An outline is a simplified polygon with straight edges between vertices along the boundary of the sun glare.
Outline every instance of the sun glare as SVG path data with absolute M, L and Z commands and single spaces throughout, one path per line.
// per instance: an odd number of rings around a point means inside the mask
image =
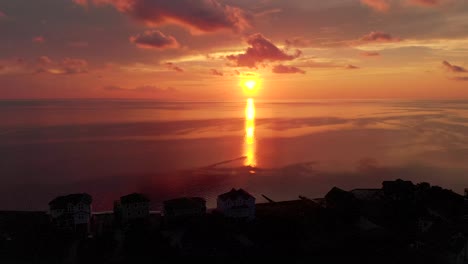
M 261 79 L 257 77 L 252 77 L 248 79 L 241 79 L 240 84 L 243 89 L 244 95 L 248 96 L 249 97 L 253 97 L 257 96 L 260 90 L 261 86 Z
M 247 80 L 246 82 L 245 80 L 245 84 L 244 82 L 246 88 L 250 90 L 252 90 L 256 87 L 256 83 L 257 84 L 255 80 Z

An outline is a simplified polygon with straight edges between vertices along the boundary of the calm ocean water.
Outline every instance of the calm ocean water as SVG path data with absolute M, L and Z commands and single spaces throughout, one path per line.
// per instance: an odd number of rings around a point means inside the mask
M 143 192 L 153 200 L 153 209 L 157 209 L 163 200 L 182 196 L 195 195 L 205 197 L 210 207 L 214 206 L 216 196 L 235 187 L 242 187 L 256 196 L 259 202 L 263 201 L 262 193 L 275 200 L 296 199 L 299 194 L 313 198 L 322 196 L 335 185 L 345 189 L 379 187 L 382 180 L 401 178 L 418 181 L 428 181 L 461 193 L 468 184 L 468 101 L 334 101 L 268 102 L 256 100 L 237 102 L 174 102 L 99 100 L 80 100 L 0 101 L 0 210 L 46 210 L 48 201 L 58 195 L 74 192 L 88 192 L 94 196 L 94 210 L 107 210 L 112 208 L 112 201 L 129 192 Z

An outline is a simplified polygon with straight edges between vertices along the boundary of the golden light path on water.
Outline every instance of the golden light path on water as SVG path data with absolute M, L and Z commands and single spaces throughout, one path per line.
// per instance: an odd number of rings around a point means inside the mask
M 245 111 L 245 129 L 244 144 L 244 148 L 243 153 L 246 158 L 244 164 L 246 166 L 250 166 L 254 167 L 257 165 L 256 156 L 256 150 L 255 127 L 255 106 L 253 97 L 247 100 Z

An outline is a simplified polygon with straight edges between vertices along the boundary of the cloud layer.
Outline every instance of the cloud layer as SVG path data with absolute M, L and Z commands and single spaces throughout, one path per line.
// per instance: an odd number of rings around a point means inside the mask
M 111 5 L 121 12 L 130 16 L 138 21 L 142 21 L 150 25 L 173 24 L 177 24 L 190 29 L 196 32 L 213 32 L 222 29 L 228 29 L 237 32 L 244 30 L 250 26 L 250 21 L 249 16 L 245 11 L 240 8 L 228 5 L 216 0 L 179 0 L 175 1 L 159 0 L 77 0 L 76 3 L 86 7 L 91 3 L 98 5 Z

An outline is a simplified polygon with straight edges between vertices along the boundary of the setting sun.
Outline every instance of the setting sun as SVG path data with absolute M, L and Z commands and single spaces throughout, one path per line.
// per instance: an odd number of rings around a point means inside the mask
M 252 90 L 256 87 L 256 83 L 257 84 L 255 80 L 246 80 L 244 84 L 247 89 Z

